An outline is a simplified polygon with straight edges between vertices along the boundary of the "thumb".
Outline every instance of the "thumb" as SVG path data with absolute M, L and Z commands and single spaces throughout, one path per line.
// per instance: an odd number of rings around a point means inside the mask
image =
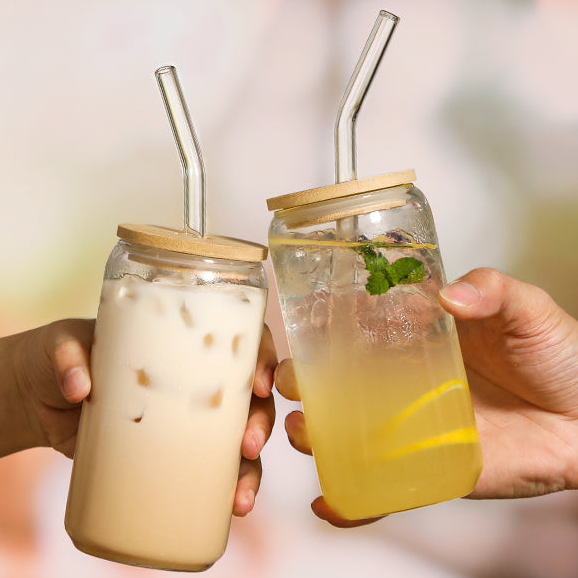
M 567 313 L 543 290 L 510 277 L 492 269 L 476 269 L 441 290 L 439 296 L 441 305 L 455 317 L 464 360 L 468 368 L 479 376 L 477 395 L 482 393 L 481 385 L 485 380 L 536 406 L 553 412 L 576 416 L 578 411 L 577 396 L 578 322 Z M 486 402 L 495 396 L 498 389 L 486 390 Z M 478 399 L 478 405 L 484 406 Z
M 545 330 L 544 323 L 562 312 L 546 292 L 532 285 L 522 282 L 491 268 L 480 268 L 474 270 L 440 290 L 439 299 L 443 308 L 457 319 L 466 321 L 493 320 L 499 323 L 501 330 L 510 333 L 532 333 L 539 329 Z
M 91 387 L 89 371 L 89 354 L 94 328 L 94 320 L 68 319 L 52 323 L 44 328 L 44 347 L 55 375 L 61 393 L 67 403 L 76 404 L 83 400 L 89 392 Z M 56 399 L 51 399 L 50 388 L 45 388 L 46 402 L 55 406 L 59 405 Z

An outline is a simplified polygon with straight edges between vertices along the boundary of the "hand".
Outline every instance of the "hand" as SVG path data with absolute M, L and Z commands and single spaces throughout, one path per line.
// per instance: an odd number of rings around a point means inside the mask
M 0 390 L 2 397 L 0 408 L 0 456 L 33 447 L 51 446 L 69 457 L 73 455 L 80 412 L 80 403 L 90 392 L 89 357 L 94 328 L 94 320 L 73 319 L 60 321 L 22 333 L 0 339 Z
M 542 290 L 490 269 L 477 269 L 441 290 L 440 300 L 445 309 L 455 316 L 473 400 L 484 459 L 484 469 L 471 498 L 508 498 L 536 496 L 561 490 L 578 488 L 578 322 L 566 313 Z
M 567 314 L 542 290 L 509 277 L 491 269 L 477 269 L 441 290 L 440 299 L 442 306 L 455 317 L 473 400 L 484 458 L 484 469 L 471 498 L 508 498 L 536 496 L 560 490 L 578 488 L 578 322 Z M 303 416 L 300 412 L 293 412 L 286 417 L 286 428 L 290 442 L 297 450 L 310 454 L 311 450 Z M 289 399 L 300 400 L 291 360 L 284 360 L 277 369 L 275 380 L 280 393 Z M 321 497 L 311 505 L 318 516 L 339 527 L 357 526 L 373 520 L 351 522 L 341 518 L 329 508 Z
M 237 516 L 244 516 L 252 510 L 260 484 L 262 472 L 260 453 L 271 434 L 275 419 L 275 410 L 272 392 L 274 371 L 277 365 L 277 356 L 272 336 L 269 328 L 265 324 L 263 331 L 260 345 L 247 426 L 242 442 L 242 455 L 239 478 L 234 501 L 233 514 Z
M 71 319 L 59 321 L 33 330 L 0 339 L 0 451 L 0 457 L 31 447 L 52 447 L 67 456 L 73 457 L 82 401 L 91 390 L 89 359 L 94 330 L 94 320 Z M 264 326 L 259 352 L 247 426 L 242 442 L 242 458 L 234 505 L 234 515 L 243 516 L 252 510 L 261 479 L 261 463 L 259 455 L 271 433 L 275 417 L 273 398 L 271 394 L 274 370 L 277 364 L 277 358 L 272 337 L 268 327 Z

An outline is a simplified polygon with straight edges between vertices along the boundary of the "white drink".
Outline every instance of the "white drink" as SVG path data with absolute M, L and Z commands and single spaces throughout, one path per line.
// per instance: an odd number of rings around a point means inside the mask
M 266 298 L 266 290 L 233 284 L 185 286 L 145 281 L 127 274 L 120 279 L 104 281 L 92 355 L 93 391 L 83 407 L 66 515 L 66 528 L 78 549 L 100 557 L 133 564 L 177 570 L 197 571 L 206 569 L 222 555 L 226 546 L 240 459 L 240 446 L 246 423 Z

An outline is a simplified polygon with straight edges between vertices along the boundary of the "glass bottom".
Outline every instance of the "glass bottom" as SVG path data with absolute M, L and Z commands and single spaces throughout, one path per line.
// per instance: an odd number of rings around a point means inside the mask
M 202 572 L 212 567 L 215 561 L 199 563 L 186 563 L 180 562 L 172 563 L 167 560 L 161 560 L 157 558 L 132 555 L 119 550 L 115 550 L 101 546 L 95 543 L 83 543 L 71 537 L 72 542 L 77 549 L 83 553 L 113 562 L 145 568 L 169 571 L 196 572 Z

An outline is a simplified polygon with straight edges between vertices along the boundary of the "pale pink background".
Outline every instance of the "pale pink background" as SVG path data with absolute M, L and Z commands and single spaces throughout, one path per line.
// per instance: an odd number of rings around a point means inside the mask
M 142 222 L 180 226 L 182 209 L 180 167 L 153 74 L 157 67 L 173 63 L 178 69 L 205 157 L 209 198 L 209 231 L 266 242 L 268 219 L 265 198 L 333 182 L 333 124 L 340 97 L 380 7 L 400 15 L 401 22 L 359 118 L 358 176 L 365 177 L 413 167 L 434 211 L 448 278 L 453 278 L 478 265 L 494 266 L 545 287 L 576 316 L 578 216 L 578 77 L 578 2 L 514 0 L 245 0 L 103 0 L 93 3 L 64 0 L 4 0 L 0 5 L 0 243 L 0 333 L 8 334 L 67 316 L 95 316 L 103 268 L 119 222 Z M 365 528 L 339 532 L 314 518 L 308 504 L 319 493 L 312 461 L 290 449 L 281 423 L 293 405 L 277 397 L 278 417 L 273 437 L 265 450 L 263 483 L 254 514 L 233 523 L 228 551 L 205 576 L 287 578 L 297 576 L 440 578 L 573 578 L 578 575 L 578 504 L 571 494 L 529 501 L 473 502 L 462 500 L 395 516 Z M 49 578 L 159 576 L 166 573 L 135 569 L 98 560 L 76 552 L 64 531 L 63 518 L 71 462 L 49 450 L 33 450 L 0 461 L 0 578 Z M 282 356 L 287 354 L 272 277 L 268 317 Z

